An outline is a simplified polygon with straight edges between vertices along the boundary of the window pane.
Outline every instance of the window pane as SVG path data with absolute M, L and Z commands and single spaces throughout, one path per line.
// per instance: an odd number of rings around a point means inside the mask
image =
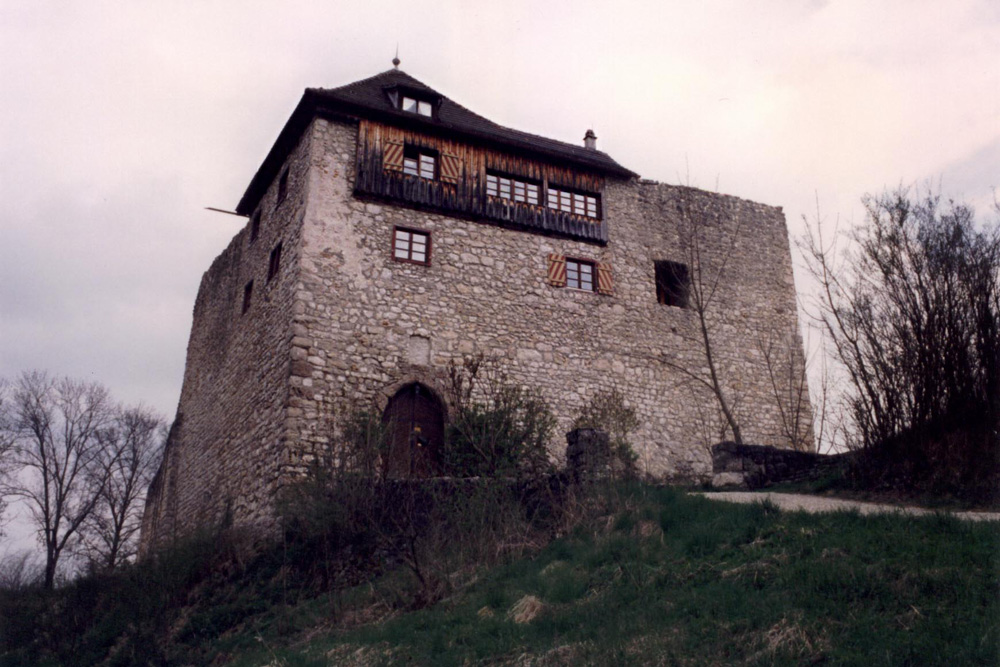
M 402 110 L 409 112 L 417 112 L 417 101 L 412 98 L 404 96 L 402 103 Z
M 539 197 L 538 186 L 531 184 L 527 184 L 527 202 L 530 204 L 537 205 L 539 202 Z
M 416 176 L 419 175 L 417 161 L 415 158 L 404 158 L 403 169 L 404 173 L 407 174 Z
M 572 212 L 571 196 L 570 193 L 564 192 L 560 192 L 560 200 L 561 210 L 567 212 Z
M 500 195 L 502 198 L 509 199 L 511 198 L 511 183 L 510 179 L 501 178 L 499 179 Z
M 430 179 L 434 179 L 435 165 L 435 158 L 432 156 L 421 154 L 420 157 L 420 176 Z
M 497 176 L 487 174 L 487 194 L 491 196 L 498 196 L 498 187 Z
M 432 115 L 432 107 L 430 103 L 421 100 L 418 104 L 418 113 L 421 115 L 428 116 L 428 117 Z
M 414 250 L 411 255 L 411 260 L 419 262 L 426 262 L 426 256 L 423 251 L 417 252 L 419 251 Z
M 519 181 L 514 181 L 514 200 L 520 202 L 524 202 L 526 199 L 526 187 L 524 183 Z
M 572 261 L 567 261 L 566 265 L 567 271 L 567 286 L 573 288 L 578 288 L 580 283 L 579 276 L 579 270 L 580 266 L 579 263 Z
M 587 197 L 587 215 L 594 218 L 598 218 L 597 211 L 597 202 L 596 198 L 592 197 Z

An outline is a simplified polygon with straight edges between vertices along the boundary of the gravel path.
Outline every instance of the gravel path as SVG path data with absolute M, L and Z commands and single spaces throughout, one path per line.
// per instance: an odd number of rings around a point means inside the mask
M 862 514 L 895 513 L 914 515 L 933 515 L 938 511 L 923 508 L 874 503 L 809 495 L 771 492 L 750 492 L 731 491 L 727 492 L 705 492 L 696 494 L 715 500 L 738 503 L 751 503 L 768 499 L 780 508 L 786 510 L 800 510 L 813 513 L 856 509 Z M 1000 513 L 994 512 L 946 512 L 960 519 L 978 521 L 1000 521 Z

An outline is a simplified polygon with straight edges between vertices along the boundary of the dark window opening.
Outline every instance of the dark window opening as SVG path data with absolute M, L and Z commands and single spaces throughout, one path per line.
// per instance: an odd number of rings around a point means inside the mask
M 429 233 L 397 227 L 394 231 L 393 248 L 393 258 L 398 261 L 410 262 L 429 266 L 431 245 Z
M 270 253 L 267 279 L 269 283 L 277 274 L 279 269 L 282 249 L 282 243 L 278 243 Z
M 689 285 L 689 273 L 688 268 L 685 264 L 664 260 L 655 262 L 655 276 L 657 300 L 660 304 L 684 308 L 688 307 Z
M 592 262 L 570 259 L 566 259 L 566 287 L 588 291 L 594 291 L 594 280 L 595 266 Z
M 540 205 L 540 188 L 538 184 L 527 180 L 522 180 L 493 173 L 487 173 L 486 180 L 487 195 L 494 197 L 532 205 Z
M 249 310 L 251 303 L 253 288 L 253 281 L 251 280 L 245 285 L 243 293 L 242 309 L 241 312 L 245 313 Z
M 437 156 L 435 152 L 426 149 L 409 146 L 406 146 L 403 159 L 403 172 L 406 174 L 432 180 L 436 177 Z
M 288 178 L 289 174 L 288 167 L 283 172 L 279 180 L 278 187 L 276 206 L 281 204 L 285 200 L 287 193 Z
M 599 198 L 596 194 L 575 192 L 549 187 L 547 191 L 546 199 L 548 207 L 555 210 L 596 219 L 600 218 Z
M 251 220 L 250 233 L 250 238 L 249 240 L 251 244 L 256 240 L 259 234 L 260 228 L 260 223 L 261 217 L 260 210 L 253 215 Z

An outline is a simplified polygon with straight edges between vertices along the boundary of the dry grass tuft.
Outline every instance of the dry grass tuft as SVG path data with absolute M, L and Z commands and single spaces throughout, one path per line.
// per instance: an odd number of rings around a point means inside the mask
M 545 606 L 541 600 L 532 595 L 526 595 L 516 602 L 508 612 L 507 617 L 518 624 L 525 624 L 531 622 L 544 610 Z

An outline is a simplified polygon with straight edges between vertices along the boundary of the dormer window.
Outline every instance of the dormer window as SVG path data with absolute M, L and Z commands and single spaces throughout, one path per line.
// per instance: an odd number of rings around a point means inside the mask
M 423 116 L 432 117 L 433 113 L 433 107 L 430 102 L 405 95 L 401 96 L 401 109 L 406 112 L 418 114 Z

